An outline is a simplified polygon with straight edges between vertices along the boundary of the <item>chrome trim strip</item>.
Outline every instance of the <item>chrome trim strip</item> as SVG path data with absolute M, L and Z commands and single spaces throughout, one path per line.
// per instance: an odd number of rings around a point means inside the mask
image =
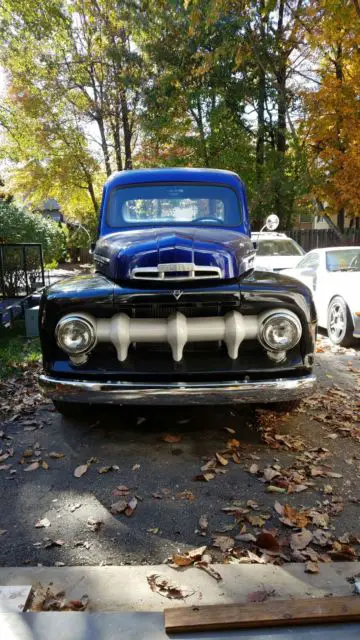
M 245 403 L 267 403 L 293 400 L 308 396 L 314 390 L 316 383 L 316 376 L 311 373 L 305 376 L 296 378 L 280 378 L 270 381 L 242 382 L 238 381 L 203 383 L 180 382 L 168 383 L 152 383 L 121 381 L 94 382 L 81 380 L 65 380 L 42 374 L 39 378 L 39 383 L 45 394 L 55 400 L 78 403 L 95 404 L 152 404 L 177 405 L 182 404 L 191 405 Z
M 153 267 L 135 267 L 131 272 L 131 278 L 135 279 L 175 281 L 185 281 L 191 279 L 218 279 L 222 277 L 221 269 L 219 267 L 209 266 L 199 266 L 193 263 L 161 263 Z M 181 272 L 186 272 L 187 276 L 175 277 L 167 276 L 166 273 L 178 273 Z M 203 272 L 210 272 L 212 275 L 198 275 Z
M 110 263 L 110 258 L 101 255 L 95 254 L 94 255 L 94 260 L 102 264 L 106 264 Z

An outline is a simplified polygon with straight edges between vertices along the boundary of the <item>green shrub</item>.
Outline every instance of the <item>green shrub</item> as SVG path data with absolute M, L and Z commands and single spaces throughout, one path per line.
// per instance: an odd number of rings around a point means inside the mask
M 66 235 L 59 224 L 45 218 L 39 214 L 28 213 L 23 209 L 12 203 L 0 202 L 0 242 L 7 243 L 41 243 L 43 248 L 44 262 L 49 263 L 60 260 L 66 254 Z

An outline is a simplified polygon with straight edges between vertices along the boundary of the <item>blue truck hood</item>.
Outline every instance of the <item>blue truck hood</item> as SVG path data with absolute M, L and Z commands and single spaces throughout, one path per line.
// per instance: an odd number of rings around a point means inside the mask
M 106 235 L 99 239 L 96 245 L 94 256 L 96 270 L 117 282 L 132 280 L 141 272 L 143 280 L 147 270 L 152 280 L 155 271 L 162 265 L 177 265 L 179 273 L 177 277 L 181 280 L 182 276 L 182 266 L 194 265 L 203 268 L 203 274 L 207 273 L 205 267 L 214 268 L 213 271 L 218 273 L 217 278 L 228 279 L 241 277 L 253 269 L 255 252 L 250 238 L 243 234 L 229 229 L 196 227 L 164 227 L 160 228 L 126 230 Z M 144 272 L 140 271 L 145 268 Z

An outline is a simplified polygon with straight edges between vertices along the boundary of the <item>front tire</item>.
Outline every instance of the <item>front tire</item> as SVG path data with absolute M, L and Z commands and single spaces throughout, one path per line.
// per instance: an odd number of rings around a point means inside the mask
M 344 347 L 349 347 L 354 343 L 353 332 L 353 323 L 349 309 L 345 301 L 340 296 L 336 296 L 329 304 L 327 318 L 327 327 L 328 335 L 332 343 Z
M 66 418 L 78 420 L 86 419 L 89 413 L 90 409 L 90 405 L 83 404 L 79 403 L 79 404 L 75 403 L 53 400 L 54 407 L 60 414 Z

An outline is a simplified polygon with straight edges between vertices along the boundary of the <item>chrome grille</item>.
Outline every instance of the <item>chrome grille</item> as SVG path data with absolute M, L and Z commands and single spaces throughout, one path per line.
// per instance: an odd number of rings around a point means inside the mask
M 221 268 L 210 266 L 200 266 L 193 263 L 164 263 L 153 267 L 137 267 L 132 270 L 131 274 L 131 278 L 136 279 L 175 281 L 184 281 L 194 279 L 221 279 Z

